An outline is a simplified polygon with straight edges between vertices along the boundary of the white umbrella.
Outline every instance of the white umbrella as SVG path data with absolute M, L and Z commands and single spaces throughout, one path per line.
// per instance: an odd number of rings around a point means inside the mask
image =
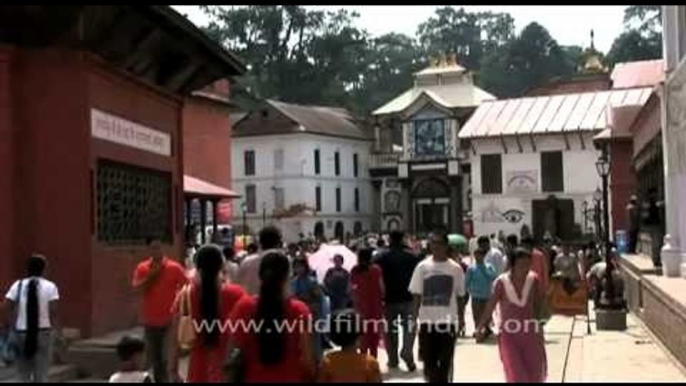
M 344 245 L 326 244 L 322 244 L 318 251 L 308 257 L 308 261 L 310 268 L 316 272 L 317 278 L 320 283 L 323 283 L 324 278 L 328 269 L 334 267 L 334 263 L 333 259 L 335 255 L 339 254 L 343 256 L 344 261 L 343 268 L 350 272 L 357 263 L 357 255 Z

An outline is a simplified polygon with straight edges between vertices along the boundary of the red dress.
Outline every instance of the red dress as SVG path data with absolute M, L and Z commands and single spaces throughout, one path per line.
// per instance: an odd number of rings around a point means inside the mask
M 311 382 L 311 371 L 304 360 L 304 353 L 302 345 L 303 333 L 307 331 L 311 317 L 310 310 L 306 304 L 292 297 L 285 302 L 285 326 L 295 326 L 295 328 L 286 327 L 285 338 L 284 356 L 281 363 L 270 365 L 263 365 L 260 359 L 258 337 L 253 328 L 238 328 L 233 333 L 233 341 L 243 352 L 243 363 L 246 363 L 244 383 L 296 383 Z M 259 297 L 245 296 L 237 305 L 232 314 L 232 319 L 238 322 L 237 326 L 243 325 L 250 326 L 253 322 L 258 323 L 255 319 Z
M 202 334 L 196 337 L 194 345 L 191 349 L 187 379 L 188 383 L 210 383 L 225 382 L 224 375 L 222 368 L 224 361 L 230 336 L 228 329 L 220 334 L 219 344 L 211 348 L 204 345 Z M 219 309 L 219 320 L 224 323 L 228 322 L 232 311 L 241 298 L 243 298 L 246 294 L 242 287 L 232 284 L 226 283 L 222 285 L 219 300 L 220 304 Z M 200 283 L 194 280 L 191 290 L 191 314 L 196 323 L 201 323 L 200 306 Z M 180 306 L 177 299 L 176 307 Z
M 359 314 L 363 322 L 368 321 L 360 343 L 360 348 L 364 354 L 366 352 L 376 358 L 381 334 L 381 324 L 375 322 L 383 320 L 382 285 L 381 287 L 382 273 L 381 269 L 377 264 L 372 264 L 366 269 L 361 269 L 359 265 L 352 270 L 351 277 L 352 290 L 354 294 L 355 302 L 355 309 Z

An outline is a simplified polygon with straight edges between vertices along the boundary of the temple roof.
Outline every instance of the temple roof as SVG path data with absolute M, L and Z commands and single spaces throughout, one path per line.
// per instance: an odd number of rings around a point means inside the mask
M 266 111 L 254 110 L 238 121 L 233 128 L 233 137 L 303 133 L 310 133 L 338 137 L 366 140 L 371 140 L 371 136 L 361 128 L 348 111 L 342 108 L 285 103 L 274 100 L 266 100 L 267 106 L 277 111 L 284 119 L 277 119 Z
M 35 48 L 53 46 L 86 51 L 100 57 L 110 64 L 146 82 L 177 94 L 187 95 L 217 80 L 242 74 L 246 71 L 245 65 L 234 55 L 212 40 L 191 22 L 168 6 L 158 5 L 77 5 L 57 6 L 31 5 L 1 5 L 0 10 L 0 42 L 23 47 Z

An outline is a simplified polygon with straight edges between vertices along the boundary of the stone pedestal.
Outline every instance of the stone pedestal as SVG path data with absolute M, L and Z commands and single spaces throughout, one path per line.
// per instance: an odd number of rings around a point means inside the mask
M 623 331 L 627 329 L 627 312 L 624 310 L 613 310 L 595 309 L 596 317 L 596 324 L 597 330 L 606 331 Z
M 664 245 L 661 252 L 662 268 L 664 277 L 681 277 L 682 256 L 681 252 L 673 246 L 672 239 L 670 235 L 666 235 Z

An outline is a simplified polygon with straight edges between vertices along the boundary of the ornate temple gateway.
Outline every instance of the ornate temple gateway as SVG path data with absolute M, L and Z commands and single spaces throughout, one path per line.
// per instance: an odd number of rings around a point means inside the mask
M 448 225 L 450 231 L 462 232 L 466 212 L 468 208 L 469 165 L 467 161 L 467 151 L 461 147 L 456 135 L 482 101 L 495 99 L 495 97 L 474 85 L 472 75 L 469 71 L 458 65 L 453 58 L 443 58 L 431 66 L 415 74 L 414 86 L 375 111 L 375 150 L 370 158 L 370 174 L 373 179 L 380 210 L 380 230 L 385 231 L 400 227 L 410 232 L 426 232 L 438 226 Z

